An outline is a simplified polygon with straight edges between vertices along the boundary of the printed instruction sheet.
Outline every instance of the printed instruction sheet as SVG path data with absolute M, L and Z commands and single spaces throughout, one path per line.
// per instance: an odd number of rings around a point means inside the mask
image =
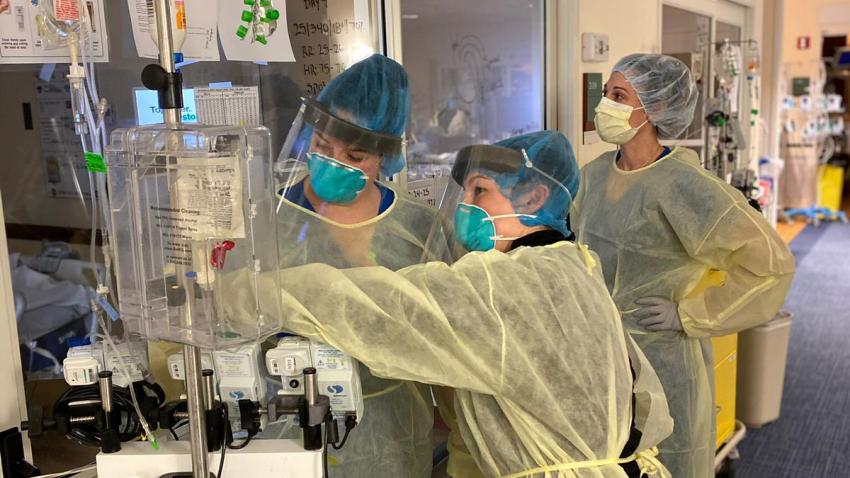
M 40 6 L 35 6 L 31 0 L 0 0 L 0 64 L 63 63 L 70 63 L 70 55 L 67 47 L 59 47 L 49 41 L 52 22 Z M 103 0 L 84 0 L 85 8 L 83 12 L 79 12 L 77 8 L 69 9 L 63 7 L 69 5 L 76 6 L 76 1 L 71 3 L 55 0 L 54 5 L 60 18 L 82 15 L 89 21 L 92 30 L 87 39 L 86 55 L 88 60 L 96 62 L 109 62 L 108 46 L 103 9 Z

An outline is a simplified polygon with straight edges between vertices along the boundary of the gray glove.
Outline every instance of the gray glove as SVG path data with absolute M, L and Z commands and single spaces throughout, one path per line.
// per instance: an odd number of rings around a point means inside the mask
M 661 297 L 645 297 L 634 301 L 640 308 L 633 314 L 639 319 L 637 323 L 640 326 L 649 331 L 682 331 L 683 329 L 677 303 Z

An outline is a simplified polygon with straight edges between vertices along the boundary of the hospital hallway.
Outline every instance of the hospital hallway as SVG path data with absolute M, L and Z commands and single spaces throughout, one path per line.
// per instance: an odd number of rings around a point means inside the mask
M 749 428 L 746 437 L 739 446 L 741 457 L 737 464 L 737 478 L 848 477 L 850 473 L 847 458 L 850 454 L 850 416 L 847 412 L 850 407 L 850 322 L 850 290 L 847 283 L 850 266 L 850 225 L 838 223 L 826 223 L 819 227 L 807 226 L 790 244 L 797 261 L 797 272 L 784 308 L 793 315 L 780 419 L 759 429 Z

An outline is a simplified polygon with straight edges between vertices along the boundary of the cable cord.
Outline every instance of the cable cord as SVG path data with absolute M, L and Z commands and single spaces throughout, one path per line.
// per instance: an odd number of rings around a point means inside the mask
M 133 387 L 131 386 L 129 389 L 132 404 L 139 418 L 139 422 L 147 439 L 155 449 L 158 448 L 157 442 L 141 410 Z M 126 364 L 123 355 L 117 347 L 109 334 L 105 333 L 104 337 L 108 346 L 110 346 L 117 357 L 121 371 L 125 376 L 130 377 L 129 369 Z M 103 318 L 103 314 L 99 314 L 98 317 L 104 331 L 107 330 L 106 324 Z
M 245 448 L 251 441 L 252 440 L 254 436 L 253 434 L 249 434 L 245 440 L 241 443 L 235 445 L 231 443 L 226 447 L 232 450 L 237 450 Z
M 357 423 L 353 416 L 348 416 L 345 421 L 345 432 L 342 439 L 338 445 L 334 443 L 330 445 L 336 450 L 339 450 L 343 448 L 346 443 L 350 433 L 355 427 Z
M 225 427 L 224 433 L 222 433 L 221 452 L 220 458 L 219 469 L 216 478 L 222 478 L 223 469 L 225 461 L 225 457 L 226 451 L 229 446 L 227 442 L 231 434 L 231 429 L 229 419 L 229 409 L 227 405 L 221 404 L 223 408 L 224 421 Z M 247 442 L 244 444 L 247 445 Z
M 127 389 L 116 387 L 113 391 L 113 405 L 119 412 L 121 418 L 118 431 L 120 440 L 124 442 L 138 439 L 143 432 Z M 89 385 L 87 386 L 69 388 L 58 398 L 54 406 L 54 417 L 62 415 L 69 415 L 70 403 L 76 401 L 87 400 L 100 401 L 101 397 L 98 385 Z M 67 436 L 73 440 L 85 446 L 92 446 L 101 447 L 101 433 L 96 424 L 90 424 L 75 424 L 69 427 Z
M 325 442 L 322 450 L 323 470 L 323 478 L 328 478 L 328 451 L 329 431 L 329 427 L 327 423 L 323 424 L 325 432 L 324 434 L 325 438 L 324 442 Z
M 225 454 L 228 447 L 226 445 L 226 437 L 222 440 L 223 442 L 221 448 L 220 460 L 219 465 L 218 473 L 216 477 L 217 478 L 222 478 L 223 469 L 225 460 Z
M 226 447 L 232 450 L 237 450 L 245 448 L 249 444 L 253 438 L 254 434 L 249 433 L 246 439 L 241 443 L 235 445 L 231 443 L 226 445 Z M 229 413 L 226 407 L 225 408 L 226 431 L 227 430 L 226 436 L 232 434 L 229 419 Z
M 55 478 L 68 477 L 76 475 L 85 471 L 88 471 L 96 468 L 96 463 L 90 463 L 90 464 L 69 470 L 61 472 L 46 474 L 38 475 L 31 478 Z

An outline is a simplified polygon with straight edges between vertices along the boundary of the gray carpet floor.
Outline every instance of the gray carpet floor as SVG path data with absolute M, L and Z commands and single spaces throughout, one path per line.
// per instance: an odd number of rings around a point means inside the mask
M 797 273 L 784 308 L 794 314 L 780 419 L 759 429 L 750 429 L 739 448 L 741 455 L 737 468 L 737 478 L 826 478 L 850 477 L 850 225 L 830 224 L 816 228 L 809 226 L 790 245 L 797 259 Z

